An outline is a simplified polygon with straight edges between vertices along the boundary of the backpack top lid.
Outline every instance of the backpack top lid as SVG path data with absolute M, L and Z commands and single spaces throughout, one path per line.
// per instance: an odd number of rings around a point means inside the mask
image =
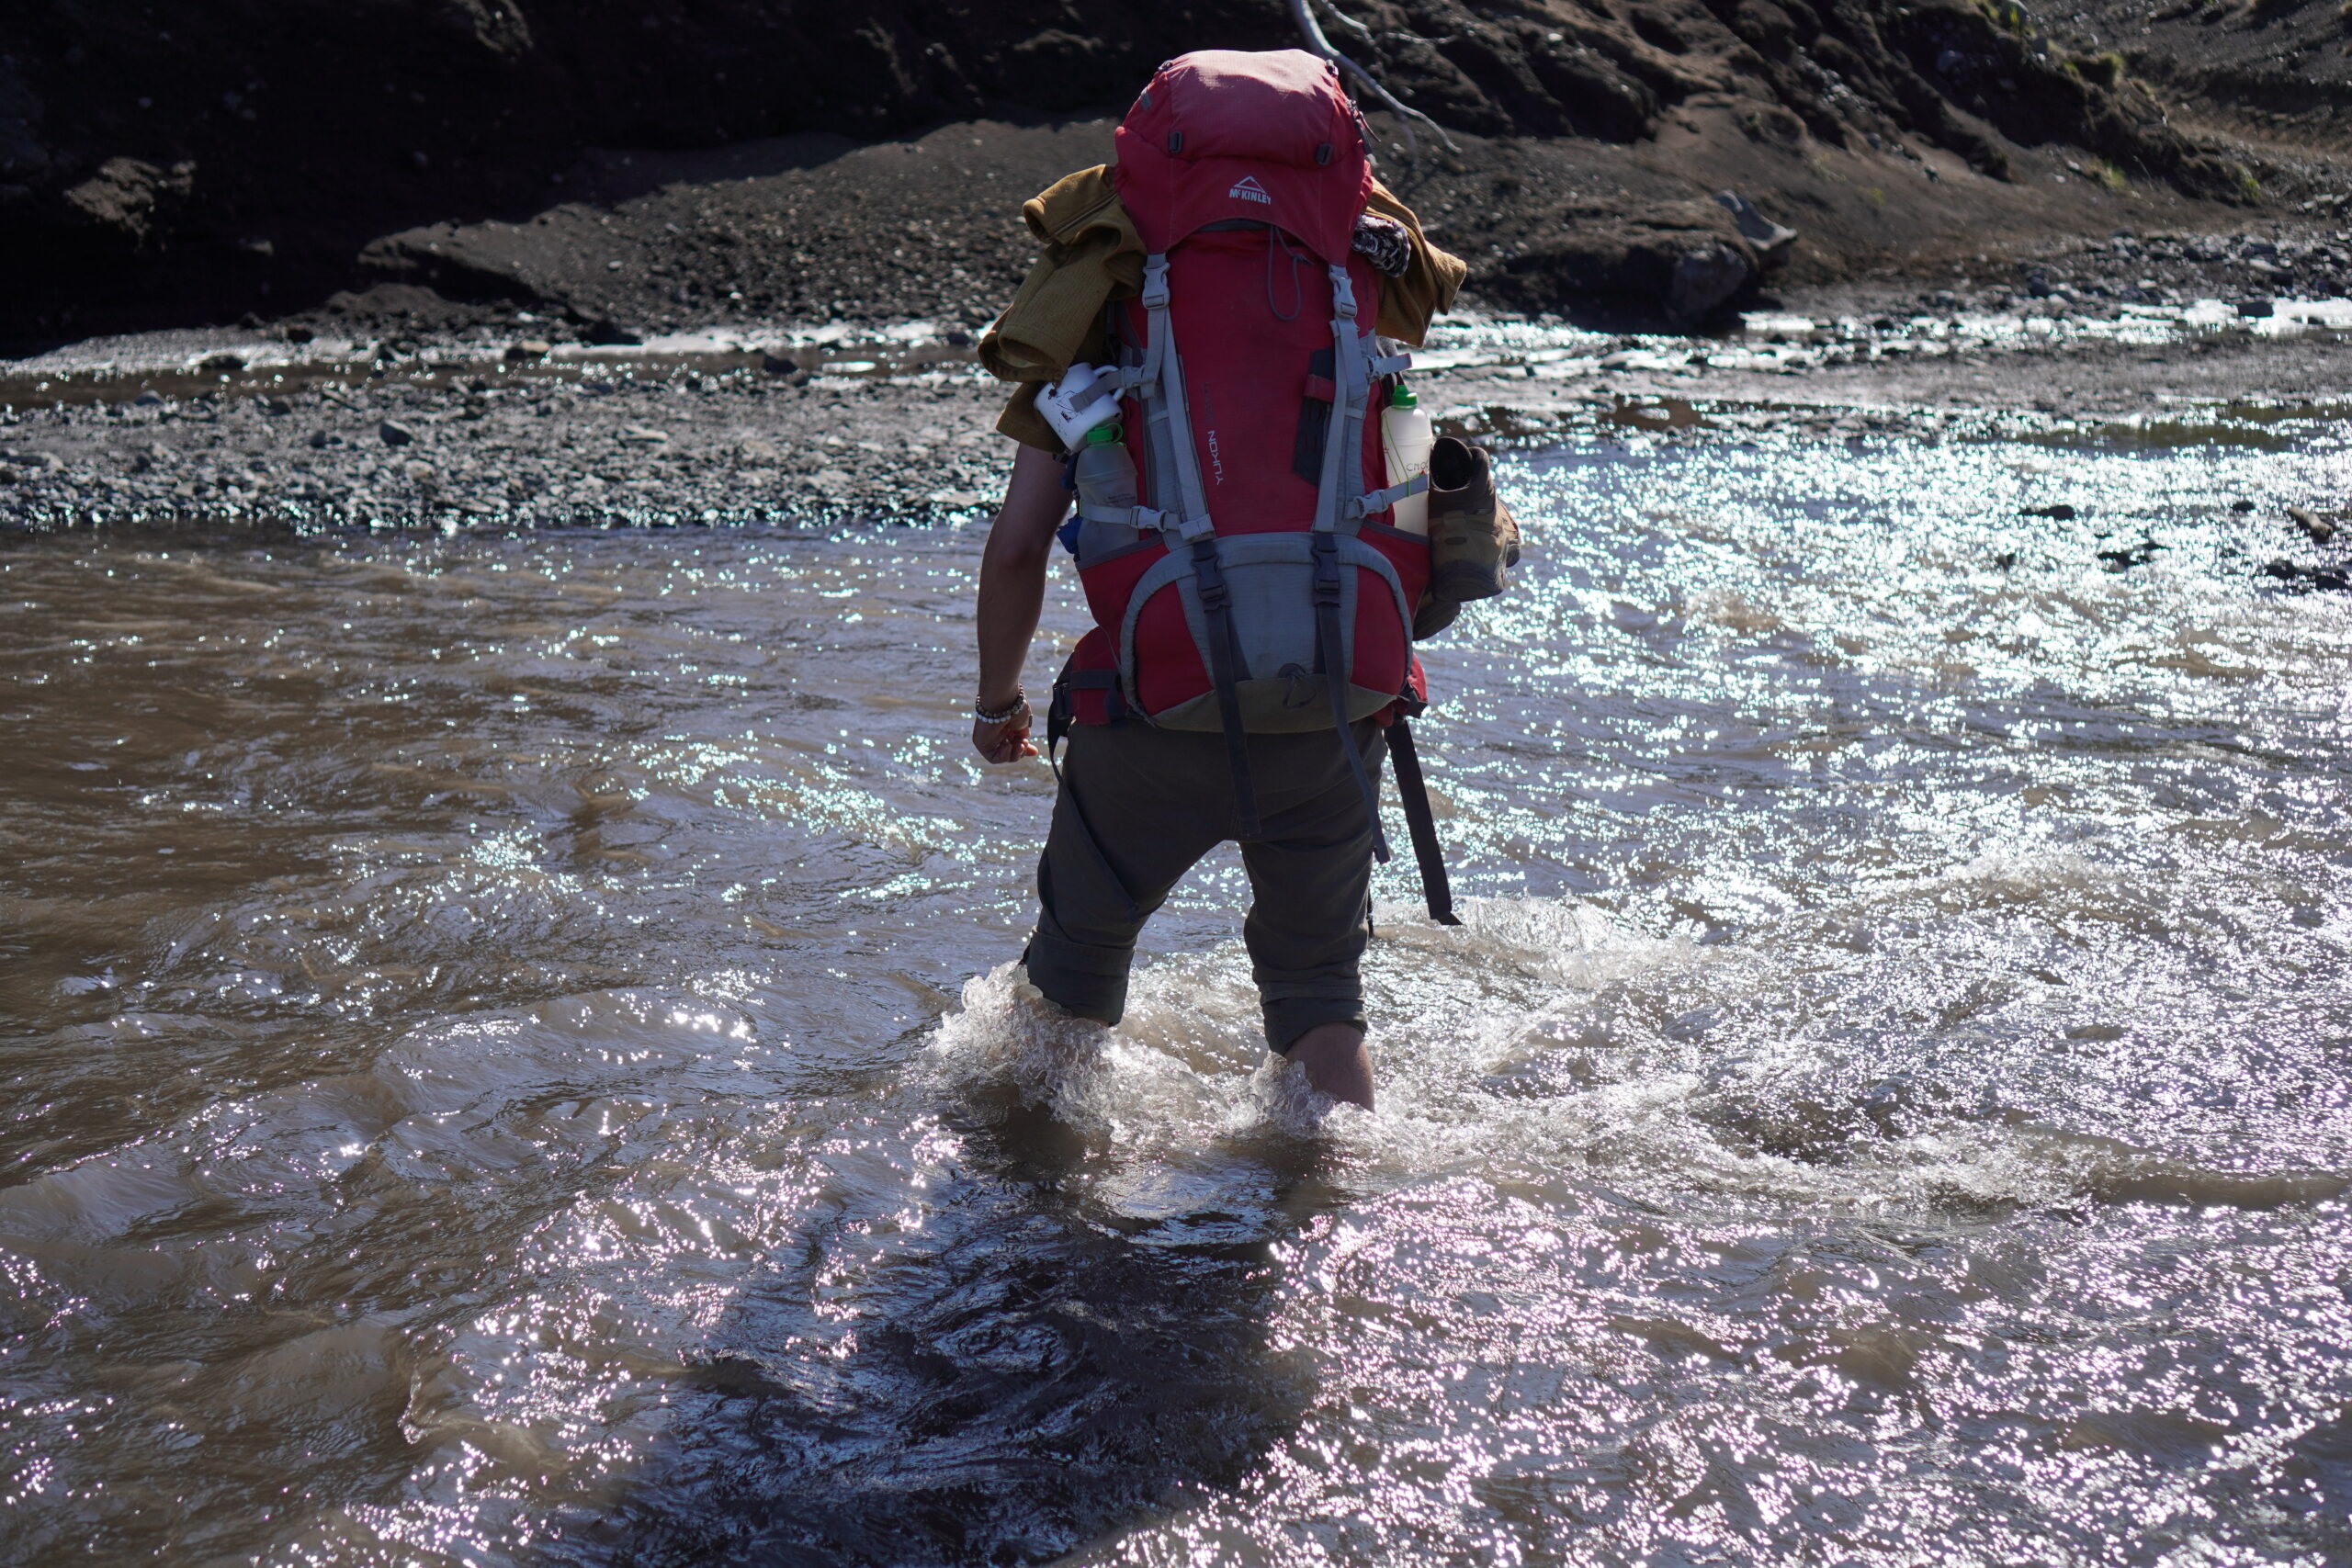
M 1204 225 L 1236 219 L 1274 225 L 1330 265 L 1346 265 L 1351 234 L 1373 185 L 1362 119 L 1329 62 L 1302 50 L 1261 51 L 1207 50 L 1182 55 L 1161 65 L 1117 130 L 1112 179 L 1149 252 L 1164 253 Z

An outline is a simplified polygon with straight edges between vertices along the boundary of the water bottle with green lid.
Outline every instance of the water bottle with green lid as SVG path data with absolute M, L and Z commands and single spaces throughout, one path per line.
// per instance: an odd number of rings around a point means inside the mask
M 1384 489 L 1427 473 L 1434 437 L 1430 417 L 1419 409 L 1417 397 L 1400 378 L 1381 415 L 1382 441 L 1386 470 Z M 1426 491 L 1396 502 L 1389 522 L 1399 530 L 1425 536 L 1428 533 L 1428 498 Z
M 1125 444 L 1123 428 L 1114 421 L 1091 427 L 1076 454 L 1073 479 L 1081 507 L 1132 508 L 1138 504 L 1136 468 Z M 1076 552 L 1081 569 L 1105 554 L 1137 542 L 1138 531 L 1131 525 L 1080 517 Z

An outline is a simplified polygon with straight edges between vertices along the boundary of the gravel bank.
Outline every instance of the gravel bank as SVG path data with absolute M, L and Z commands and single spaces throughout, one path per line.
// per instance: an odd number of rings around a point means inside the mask
M 0 528 L 19 532 L 78 526 L 222 525 L 275 529 L 540 527 L 924 521 L 984 513 L 993 502 L 1009 453 L 992 427 L 1004 391 L 974 364 L 969 333 L 957 326 L 913 321 L 888 334 L 708 332 L 601 349 L 470 331 L 463 339 L 285 342 L 251 333 L 175 333 L 112 340 L 21 365 L 0 383 Z M 1723 335 L 1601 334 L 1547 319 L 1462 316 L 1440 326 L 1417 378 L 1425 403 L 1453 427 L 1491 442 L 1534 441 L 1589 428 L 1703 439 L 1710 429 L 1745 439 L 1778 429 L 2026 434 L 2055 440 L 2269 442 L 2298 420 L 2342 416 L 2352 393 L 2352 301 L 2275 301 L 2084 305 L 2090 273 L 2122 257 L 2137 271 L 2153 242 L 2093 252 L 2044 299 L 2014 298 L 2015 291 L 1851 288 L 1795 298 Z

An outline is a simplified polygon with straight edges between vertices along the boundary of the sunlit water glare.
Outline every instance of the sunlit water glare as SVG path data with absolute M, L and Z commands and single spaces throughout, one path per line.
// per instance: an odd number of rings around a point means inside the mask
M 1151 927 L 1134 1012 L 1101 1052 L 1014 1001 L 1046 771 L 981 769 L 963 745 L 977 528 L 320 540 L 264 547 L 175 536 L 22 539 L 0 552 L 0 954 L 6 1060 L 0 1551 L 9 1562 L 1114 1563 L 2211 1563 L 2352 1561 L 2352 995 L 2346 599 L 2265 571 L 2325 563 L 2279 511 L 2352 479 L 2339 444 L 2115 452 L 1971 442 L 1700 439 L 1526 454 L 1506 465 L 1532 547 L 1521 586 L 1430 651 L 1441 707 L 1421 728 L 1469 924 L 1421 919 L 1408 862 L 1383 874 L 1372 970 L 1382 1111 L 1317 1114 L 1265 1060 L 1238 935 L 1238 859 L 1221 852 Z M 1048 610 L 1060 644 L 1080 627 L 1066 587 Z

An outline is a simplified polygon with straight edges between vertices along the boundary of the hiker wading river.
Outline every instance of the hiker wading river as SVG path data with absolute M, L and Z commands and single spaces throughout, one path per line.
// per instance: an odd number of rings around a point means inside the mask
M 842 517 L 828 528 L 79 531 L 0 546 L 0 1568 L 1279 1568 L 2055 1563 L 2065 1568 L 2352 1563 L 2352 620 L 2342 594 L 2280 579 L 2285 509 L 2352 489 L 2352 433 L 2332 405 L 2174 412 L 2128 444 L 2062 422 L 1857 417 L 1714 404 L 1704 427 L 1652 434 L 1616 426 L 1494 452 L 1528 536 L 1509 592 L 1479 454 L 1430 439 L 1396 365 L 1456 276 L 1408 214 L 1363 178 L 1351 120 L 1314 62 L 1181 62 L 1137 109 L 1114 174 L 1048 189 L 1029 210 L 1045 259 L 988 346 L 1023 449 L 983 565 L 982 528 Z M 1042 765 L 992 766 L 967 741 L 976 581 L 989 758 L 1044 749 L 1049 711 L 1017 712 L 1021 659 L 1035 624 L 1066 676 L 1067 789 Z M 1395 720 L 1427 686 L 1430 801 L 1464 898 L 1407 852 L 1412 794 Z M 1406 787 L 1384 867 L 1352 757 Z M 1308 1091 L 1366 1089 L 1358 1021 L 1370 1023 L 1380 1110 L 1368 1115 Z M 1185 95 L 1210 79 L 1250 127 L 1193 113 Z M 1050 561 L 1075 548 L 1080 596 L 1038 597 Z M 913 435 L 932 386 L 885 387 Z M 1215 657 L 1223 649 L 1242 747 L 1228 749 Z M 1167 257 L 1155 369 L 1148 265 Z M 1359 976 L 1367 862 L 1378 921 Z
M 1330 64 L 1307 53 L 1206 51 L 1163 65 L 1117 130 L 1115 164 L 1074 174 L 1029 204 L 1024 216 L 1048 249 L 981 348 L 991 369 L 1026 383 L 1000 426 L 1023 444 L 985 556 L 978 592 L 979 684 L 972 741 L 992 763 L 1037 754 L 1021 680 L 1058 531 L 1097 620 L 1054 685 L 1047 745 L 1070 739 L 1038 882 L 1040 919 L 1023 956 L 1028 982 L 1060 1013 L 1113 1026 L 1122 1018 L 1136 934 L 1179 878 L 1217 843 L 1238 840 L 1254 899 L 1244 931 L 1270 1043 L 1322 1092 L 1371 1110 L 1374 1092 L 1360 966 L 1369 933 L 1371 864 L 1389 854 L 1378 818 L 1377 774 L 1392 737 L 1433 916 L 1453 919 L 1406 719 L 1426 701 L 1414 640 L 1442 631 L 1462 602 L 1499 592 L 1517 533 L 1495 497 L 1483 455 L 1455 440 L 1431 444 L 1402 379 L 1432 314 L 1450 303 L 1464 267 L 1424 241 L 1415 217 L 1373 179 L 1361 120 Z

